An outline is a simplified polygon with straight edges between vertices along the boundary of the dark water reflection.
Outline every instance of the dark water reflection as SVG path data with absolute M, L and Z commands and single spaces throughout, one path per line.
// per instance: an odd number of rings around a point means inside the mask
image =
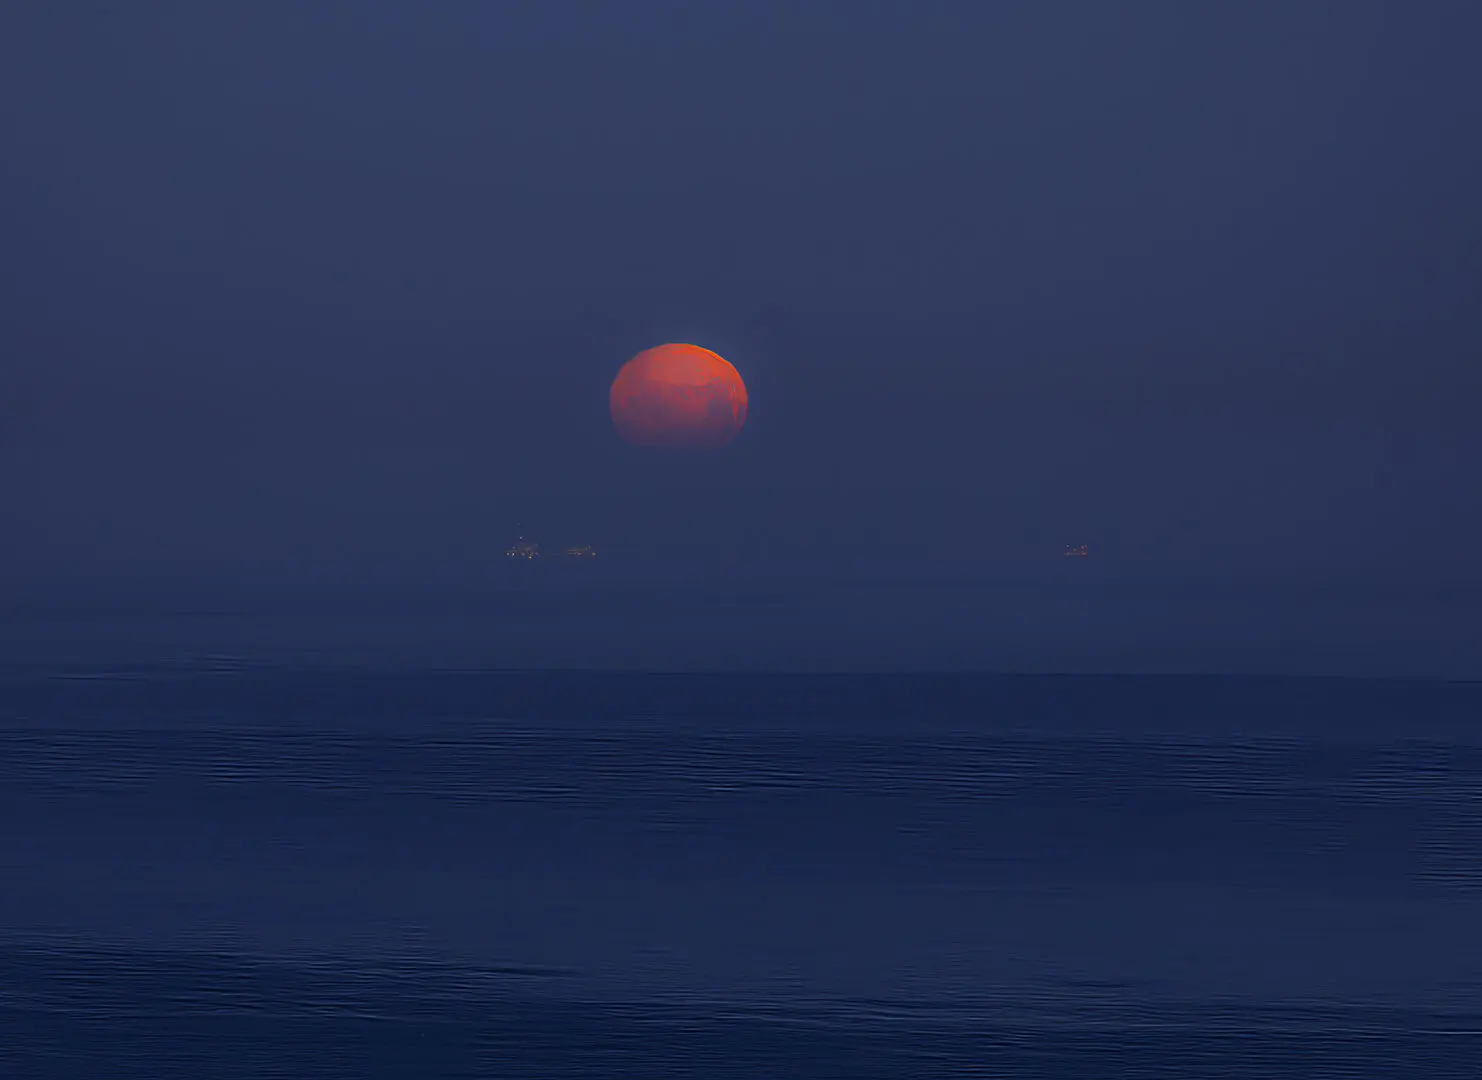
M 1482 1045 L 1482 685 L 1211 680 L 393 674 L 143 668 L 111 673 L 15 672 L 3 687 L 0 769 L 0 1044 L 15 1076 L 611 1076 L 1472 1076 Z

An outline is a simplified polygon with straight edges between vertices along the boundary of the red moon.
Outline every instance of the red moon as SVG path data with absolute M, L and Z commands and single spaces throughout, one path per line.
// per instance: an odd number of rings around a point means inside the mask
M 613 421 L 620 435 L 628 442 L 643 446 L 712 447 L 726 444 L 741 430 L 747 415 L 748 397 L 745 385 L 735 367 L 714 352 L 691 344 L 666 344 L 640 352 L 621 368 L 610 389 L 610 405 Z

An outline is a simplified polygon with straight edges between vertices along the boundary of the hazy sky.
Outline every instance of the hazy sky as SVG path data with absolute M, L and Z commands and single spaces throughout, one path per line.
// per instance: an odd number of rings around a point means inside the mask
M 1480 590 L 1478 468 L 1482 463 L 1482 152 L 1476 4 L 1418 0 L 943 3 L 565 2 L 42 3 L 0 5 L 0 479 L 6 491 L 3 581 L 30 590 L 42 583 L 489 583 L 510 570 L 497 556 L 518 526 L 549 541 L 589 540 L 632 567 L 663 561 L 696 576 L 847 573 L 1008 581 L 1082 571 L 1106 581 L 1327 582 L 1357 588 Z M 736 363 L 752 393 L 749 426 L 724 454 L 677 460 L 621 446 L 605 412 L 610 377 L 638 349 L 673 339 L 706 345 Z M 1093 557 L 1069 572 L 1060 551 L 1084 541 Z

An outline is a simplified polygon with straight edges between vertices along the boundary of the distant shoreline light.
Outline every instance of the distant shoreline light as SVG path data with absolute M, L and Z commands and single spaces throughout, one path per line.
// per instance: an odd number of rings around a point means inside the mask
M 507 557 L 534 560 L 541 555 L 539 543 L 520 537 L 504 552 Z M 588 544 L 579 544 L 566 547 L 559 552 L 562 556 L 570 558 L 595 558 L 597 553 L 594 547 Z

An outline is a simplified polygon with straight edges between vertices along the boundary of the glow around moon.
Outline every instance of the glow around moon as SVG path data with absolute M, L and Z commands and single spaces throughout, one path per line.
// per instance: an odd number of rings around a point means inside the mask
M 610 389 L 610 408 L 615 428 L 626 441 L 641 446 L 684 447 L 712 447 L 726 444 L 741 430 L 747 416 L 748 398 L 746 387 L 735 367 L 714 352 L 692 344 L 665 344 L 638 353 L 621 368 Z

